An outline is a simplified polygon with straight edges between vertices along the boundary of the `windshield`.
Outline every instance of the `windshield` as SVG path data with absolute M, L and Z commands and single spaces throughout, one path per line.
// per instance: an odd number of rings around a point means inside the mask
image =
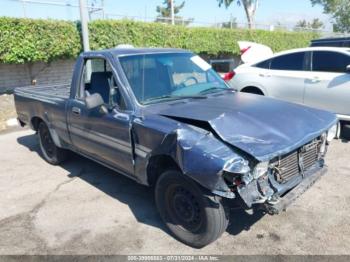
M 220 77 L 211 67 L 211 66 L 198 56 L 188 53 L 158 53 L 156 54 L 148 54 L 125 56 L 119 58 L 121 64 L 128 81 L 139 103 L 144 104 L 148 104 L 166 100 L 171 100 L 187 98 L 203 98 L 205 94 L 222 91 L 229 88 Z

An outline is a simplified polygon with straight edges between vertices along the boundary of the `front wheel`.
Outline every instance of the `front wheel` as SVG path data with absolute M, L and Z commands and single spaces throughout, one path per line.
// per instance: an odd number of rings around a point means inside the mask
M 53 165 L 57 165 L 64 161 L 66 159 L 67 153 L 65 150 L 60 148 L 56 146 L 53 140 L 48 127 L 47 126 L 44 122 L 39 123 L 38 131 L 39 143 L 42 155 L 45 160 L 49 163 Z
M 155 199 L 158 210 L 163 220 L 172 233 L 177 239 L 186 244 L 193 247 L 198 248 L 204 247 L 219 238 L 226 229 L 228 225 L 228 219 L 224 208 L 219 198 L 205 192 L 202 188 L 189 178 L 177 171 L 165 171 L 160 177 L 157 182 L 155 189 Z

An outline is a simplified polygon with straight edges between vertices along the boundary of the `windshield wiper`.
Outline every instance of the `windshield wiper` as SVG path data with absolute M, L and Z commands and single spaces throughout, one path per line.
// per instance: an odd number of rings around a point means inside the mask
M 192 95 L 180 96 L 168 95 L 165 95 L 161 96 L 149 98 L 143 102 L 146 104 L 153 101 L 162 100 L 171 100 L 188 99 L 204 99 L 207 97 L 200 95 Z
M 203 94 L 216 93 L 212 91 L 217 91 L 228 90 L 229 88 L 213 87 L 206 89 L 201 91 L 201 92 L 198 93 Z

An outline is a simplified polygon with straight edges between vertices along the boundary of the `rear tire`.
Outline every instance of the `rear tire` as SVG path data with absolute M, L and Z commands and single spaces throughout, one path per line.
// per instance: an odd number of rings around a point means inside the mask
M 61 163 L 66 159 L 67 155 L 67 151 L 56 146 L 53 140 L 49 130 L 47 126 L 44 122 L 39 123 L 38 132 L 39 143 L 42 155 L 45 160 L 49 163 L 53 165 L 57 165 Z
M 171 170 L 163 173 L 157 181 L 155 189 L 155 198 L 157 207 L 162 219 L 175 238 L 192 247 L 201 248 L 209 244 L 219 238 L 226 229 L 229 221 L 224 208 L 219 197 L 209 194 L 192 180 L 182 174 L 178 171 Z

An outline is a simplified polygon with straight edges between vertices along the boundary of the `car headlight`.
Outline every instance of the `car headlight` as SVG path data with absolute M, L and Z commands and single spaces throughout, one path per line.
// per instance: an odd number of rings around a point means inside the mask
M 327 142 L 330 142 L 331 141 L 336 137 L 337 133 L 337 124 L 334 125 L 328 130 L 327 135 Z
M 261 162 L 256 165 L 253 171 L 253 178 L 256 179 L 257 179 L 263 175 L 267 173 L 269 166 L 269 162 L 265 161 L 267 162 Z

